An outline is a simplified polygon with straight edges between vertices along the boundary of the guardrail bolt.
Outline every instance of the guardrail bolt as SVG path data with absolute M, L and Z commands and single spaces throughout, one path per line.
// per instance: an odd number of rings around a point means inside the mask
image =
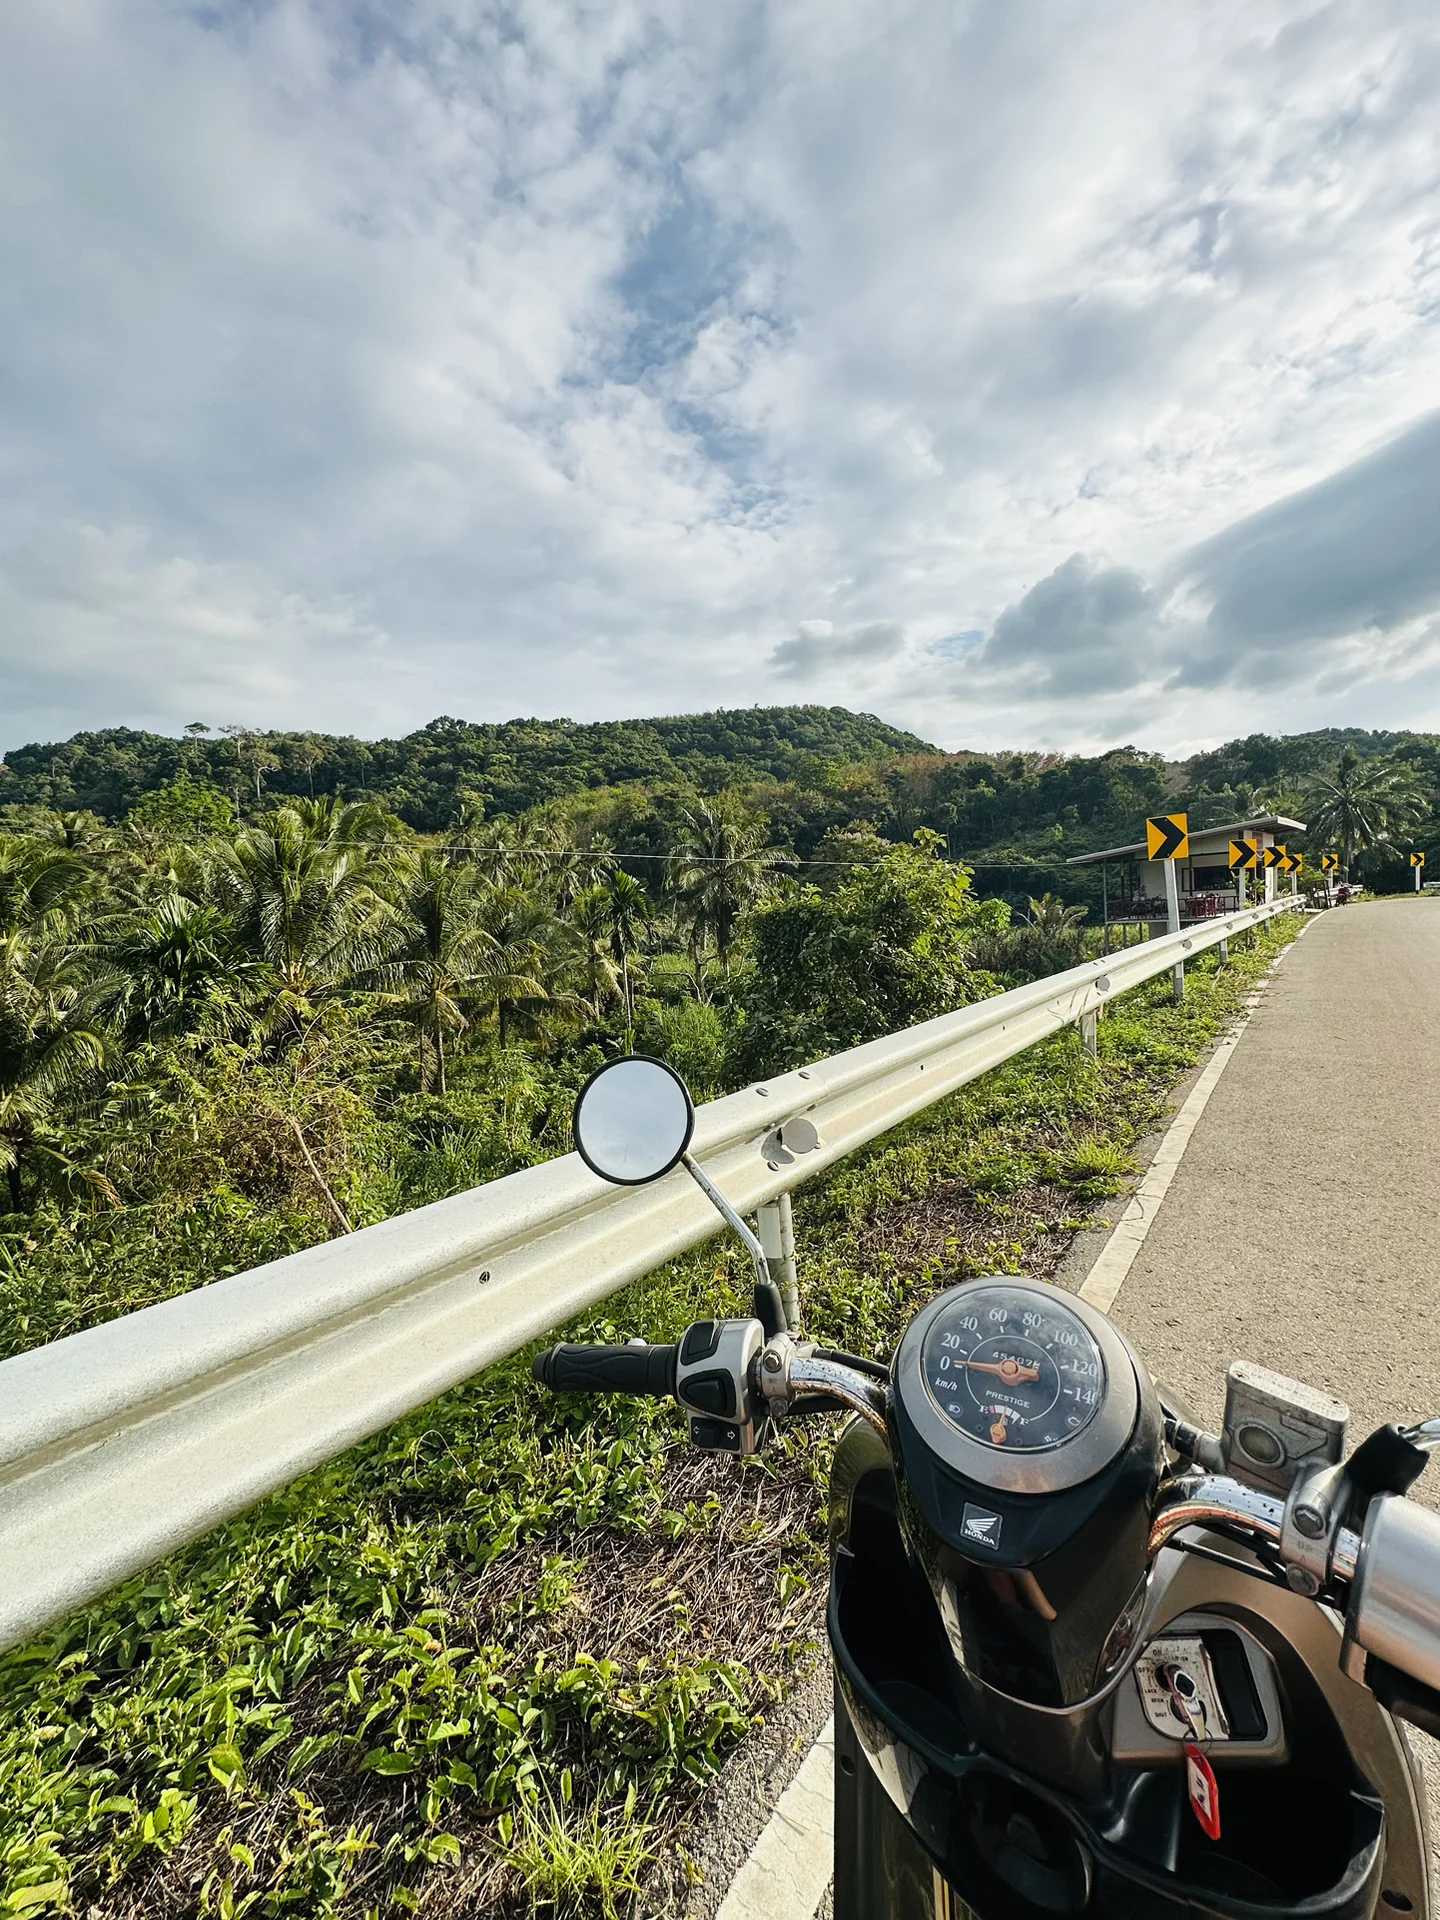
M 1318 1538 L 1323 1535 L 1326 1525 L 1325 1514 L 1313 1506 L 1304 1505 L 1296 1508 L 1294 1516 L 1294 1523 L 1298 1532 L 1308 1538 Z
M 780 1371 L 782 1366 L 782 1359 L 779 1353 L 768 1351 L 763 1358 L 763 1365 L 766 1371 L 773 1373 Z

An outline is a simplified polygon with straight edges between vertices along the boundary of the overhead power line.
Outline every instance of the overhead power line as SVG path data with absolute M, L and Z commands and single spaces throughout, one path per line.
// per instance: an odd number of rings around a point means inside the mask
M 858 868 L 881 864 L 891 853 L 906 850 L 908 842 L 893 842 L 884 854 L 839 859 L 804 856 L 784 848 L 765 848 L 752 854 L 729 856 L 636 850 L 526 847 L 498 848 L 468 843 L 447 842 L 432 846 L 410 840 L 359 840 L 328 843 L 345 851 L 382 851 L 464 853 L 496 861 L 532 859 L 547 860 L 736 866 L 766 861 L 784 867 Z M 949 855 L 946 862 L 977 870 L 1011 872 L 1062 870 L 1066 861 L 1024 859 L 984 860 Z M 112 857 L 136 851 L 133 846 L 67 848 L 55 841 L 56 848 L 83 857 Z M 199 851 L 210 841 L 171 841 L 165 844 Z

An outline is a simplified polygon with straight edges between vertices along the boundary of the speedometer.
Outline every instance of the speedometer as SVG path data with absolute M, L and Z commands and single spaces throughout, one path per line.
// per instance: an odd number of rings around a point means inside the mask
M 1047 1291 L 991 1283 L 958 1289 L 927 1328 L 921 1353 L 921 1373 L 935 1406 L 949 1423 L 983 1445 L 1010 1453 L 1053 1449 L 1077 1437 L 1093 1420 L 1105 1397 L 1105 1366 L 1097 1340 L 1077 1314 Z

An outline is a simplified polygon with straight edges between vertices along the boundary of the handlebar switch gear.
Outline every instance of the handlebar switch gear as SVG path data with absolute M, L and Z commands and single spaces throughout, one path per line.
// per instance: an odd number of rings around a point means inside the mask
M 756 1452 L 764 1424 L 764 1406 L 750 1384 L 766 1337 L 758 1319 L 748 1318 L 694 1323 L 680 1341 L 674 1395 L 689 1417 L 691 1443 L 698 1448 L 746 1456 Z

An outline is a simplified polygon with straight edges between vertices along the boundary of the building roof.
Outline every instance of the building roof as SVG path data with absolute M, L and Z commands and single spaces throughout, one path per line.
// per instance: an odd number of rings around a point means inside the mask
M 1283 816 L 1267 815 L 1231 824 L 1193 829 L 1190 836 L 1192 844 L 1198 840 L 1213 841 L 1226 840 L 1243 834 L 1257 832 L 1274 834 L 1283 831 L 1306 831 L 1306 823 Z M 1145 854 L 1147 842 L 1142 840 L 1130 844 L 1096 852 L 1070 857 L 1065 864 L 1087 864 Z

